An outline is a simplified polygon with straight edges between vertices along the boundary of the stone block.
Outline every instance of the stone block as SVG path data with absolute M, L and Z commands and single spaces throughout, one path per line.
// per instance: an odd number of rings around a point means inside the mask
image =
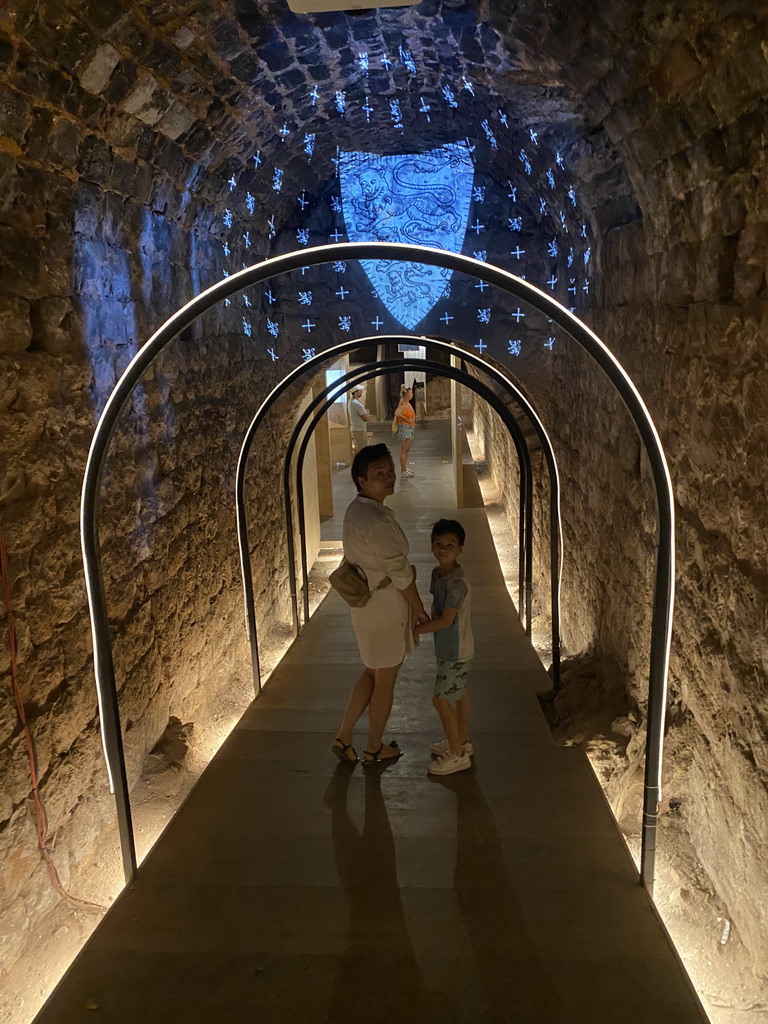
M 111 174 L 112 154 L 108 144 L 97 135 L 87 135 L 80 144 L 77 168 L 78 173 L 86 180 L 95 184 L 105 186 L 108 182 Z
M 135 63 L 131 60 L 122 60 L 111 76 L 110 82 L 104 91 L 103 96 L 107 102 L 118 105 L 123 102 L 137 81 L 138 71 Z
M 739 235 L 738 240 L 738 259 L 743 263 L 754 263 L 764 267 L 768 261 L 768 223 L 761 222 L 746 225 Z
M 82 334 L 82 324 L 70 298 L 49 297 L 41 300 L 32 307 L 33 346 L 35 350 L 58 356 L 75 355 L 81 354 L 83 349 Z
M 30 97 L 39 98 L 44 98 L 46 94 L 46 87 L 49 69 L 39 58 L 37 54 L 22 50 L 19 55 L 13 77 L 14 86 L 22 93 Z
M 143 72 L 140 72 L 137 84 L 121 104 L 123 111 L 136 117 L 146 125 L 153 126 L 158 122 L 170 105 L 170 99 L 153 77 Z
M 102 43 L 90 59 L 82 64 L 78 72 L 78 78 L 83 89 L 90 93 L 99 94 L 107 84 L 120 59 L 119 53 L 109 43 Z
M 111 173 L 108 186 L 110 190 L 118 193 L 122 196 L 127 197 L 133 195 L 133 182 L 136 172 L 136 164 L 122 159 L 118 156 L 115 156 L 112 163 Z
M 4 73 L 10 65 L 13 60 L 14 54 L 14 48 L 13 43 L 9 40 L 4 38 L 0 38 L 0 73 Z
M 30 318 L 30 307 L 28 302 L 20 297 L 0 296 L 0 354 L 9 354 L 23 352 L 29 348 L 32 338 L 32 328 Z
M 39 268 L 36 286 L 38 294 L 65 294 L 71 289 L 72 261 L 72 239 L 68 233 L 58 231 L 47 239 L 38 264 Z
M 0 137 L 5 137 L 11 139 L 18 144 L 22 144 L 29 125 L 31 111 L 31 104 L 29 100 L 22 96 L 4 87 L 0 93 Z
M 60 19 L 55 32 L 55 46 L 56 64 L 73 74 L 86 56 L 93 48 L 94 39 L 84 25 L 76 21 L 67 22 Z
M 143 160 L 150 161 L 152 152 L 154 139 L 154 133 L 150 127 L 145 126 L 137 144 L 136 151 L 136 155 L 139 160 Z
M 46 90 L 43 98 L 53 107 L 58 110 L 64 110 L 67 99 L 71 91 L 73 83 L 56 69 L 50 69 L 47 74 L 46 81 Z
M 261 67 L 259 59 L 254 54 L 248 53 L 241 53 L 230 65 L 233 76 L 241 82 L 247 85 L 251 85 L 257 80 Z
M 181 135 L 190 129 L 195 122 L 195 117 L 189 109 L 179 100 L 175 100 L 157 124 L 155 129 L 174 141 Z
M 29 238 L 25 231 L 6 227 L 0 227 L 0 288 L 4 294 L 30 298 L 35 294 L 40 263 L 41 240 Z
M 138 141 L 145 127 L 140 121 L 131 115 L 114 112 L 111 116 L 105 118 L 103 124 L 103 132 L 107 141 L 114 149 L 122 151 L 121 156 L 125 159 L 129 159 L 135 155 Z
M 660 97 L 666 101 L 688 90 L 691 85 L 703 78 L 704 70 L 695 53 L 687 43 L 677 39 L 666 51 L 661 61 L 650 74 L 651 85 Z
M 745 302 L 753 299 L 763 290 L 766 267 L 768 267 L 768 224 L 761 222 L 751 224 L 744 228 L 739 237 L 737 251 L 737 260 L 734 272 L 734 296 L 738 301 Z
M 703 89 L 699 88 L 693 91 L 688 91 L 681 102 L 686 119 L 695 137 L 699 136 L 711 130 L 717 126 L 717 117 L 708 98 Z
M 208 28 L 208 36 L 214 50 L 223 60 L 230 62 L 245 50 L 246 45 L 238 33 L 236 25 L 228 19 L 219 16 Z
M 151 193 L 152 183 L 152 168 L 145 162 L 139 161 L 136 166 L 136 173 L 134 181 L 133 194 L 133 198 L 136 203 L 145 204 L 148 202 Z
M 56 119 L 51 128 L 48 151 L 48 160 L 54 166 L 72 169 L 75 165 L 80 142 L 80 133 L 77 125 L 72 121 L 66 118 L 61 117 Z
M 187 27 L 182 25 L 171 37 L 171 42 L 177 47 L 182 50 L 188 49 L 195 40 L 195 34 Z
M 697 269 L 694 301 L 704 301 L 717 302 L 730 300 L 733 296 L 734 280 L 734 272 L 738 239 L 734 237 L 711 236 L 700 244 L 697 254 Z
M 137 61 L 142 62 L 148 56 L 154 41 L 146 27 L 146 23 L 139 20 L 132 11 L 128 11 L 112 23 L 106 34 L 107 39 L 120 50 L 131 54 Z
M 660 261 L 658 301 L 665 305 L 678 306 L 684 306 L 692 301 L 694 289 L 696 284 L 696 250 L 693 246 L 679 245 L 667 253 L 663 253 Z
M 163 40 L 156 40 L 146 58 L 145 63 L 155 76 L 165 80 L 171 79 L 178 73 L 181 62 L 181 58 L 175 49 Z
M 300 67 L 296 66 L 291 68 L 277 76 L 283 87 L 292 92 L 305 84 L 306 80 L 304 72 Z

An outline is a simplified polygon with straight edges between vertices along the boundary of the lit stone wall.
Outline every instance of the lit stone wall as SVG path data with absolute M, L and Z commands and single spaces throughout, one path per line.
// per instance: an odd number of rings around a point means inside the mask
M 17 677 L 35 743 L 50 846 L 62 883 L 74 894 L 105 901 L 120 875 L 113 807 L 102 757 L 77 523 L 80 485 L 93 426 L 107 396 L 139 344 L 176 308 L 223 273 L 222 250 L 206 228 L 225 209 L 230 169 L 242 167 L 247 132 L 234 106 L 208 94 L 183 53 L 189 35 L 180 27 L 172 45 L 143 30 L 141 22 L 102 7 L 60 19 L 31 4 L 0 11 L 0 65 L 4 77 L 0 102 L 0 427 L 0 519 L 7 546 L 18 650 Z M 218 700 L 236 703 L 251 687 L 234 519 L 234 473 L 241 434 L 278 373 L 263 343 L 231 330 L 221 309 L 208 315 L 191 337 L 173 343 L 124 412 L 111 447 L 103 491 L 102 548 L 130 779 L 135 782 L 146 756 L 174 714 L 184 722 L 209 720 Z M 29 766 L 12 696 L 5 605 L 0 617 L 0 854 L 0 971 L 9 971 L 40 938 L 41 920 L 58 900 L 38 851 Z M 276 468 L 299 394 L 292 394 L 261 433 L 250 464 L 249 503 L 253 517 L 255 583 L 262 640 L 286 620 L 288 605 L 282 498 Z M 132 60 L 142 45 L 153 52 L 151 76 Z M 218 89 L 237 100 L 237 85 Z M 227 159 L 227 174 L 214 172 Z
M 597 245 L 597 305 L 585 318 L 614 349 L 637 383 L 656 420 L 670 460 L 678 506 L 678 599 L 673 644 L 665 793 L 682 799 L 683 826 L 757 964 L 766 957 L 766 865 L 768 806 L 765 777 L 768 754 L 765 637 L 766 609 L 766 504 L 764 494 L 767 406 L 762 367 L 765 336 L 765 166 L 759 115 L 768 68 L 760 42 L 765 32 L 764 14 L 750 10 L 721 23 L 714 7 L 701 3 L 685 25 L 660 4 L 612 7 L 601 27 L 559 35 L 550 24 L 531 34 L 522 8 L 509 23 L 510 44 L 524 67 L 549 60 L 553 78 L 584 95 L 587 117 L 603 124 L 623 157 L 643 213 L 643 221 L 609 229 Z M 653 565 L 654 511 L 649 475 L 624 411 L 611 399 L 606 385 L 571 346 L 562 345 L 552 361 L 552 379 L 531 390 L 548 423 L 554 425 L 556 446 L 563 467 L 566 515 L 565 638 L 573 653 L 590 646 L 623 671 L 631 698 L 643 704 L 649 618 L 647 600 Z

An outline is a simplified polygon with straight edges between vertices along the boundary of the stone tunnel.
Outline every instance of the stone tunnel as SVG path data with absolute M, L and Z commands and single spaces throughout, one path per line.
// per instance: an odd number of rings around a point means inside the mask
M 106 783 L 78 523 L 81 484 L 95 424 L 122 372 L 155 329 L 202 290 L 271 256 L 342 242 L 381 241 L 434 246 L 504 268 L 540 289 L 594 330 L 627 369 L 658 427 L 675 489 L 677 562 L 659 845 L 662 911 L 713 1022 L 768 1020 L 763 968 L 768 958 L 768 668 L 766 268 L 768 257 L 768 14 L 763 5 L 732 0 L 575 2 L 426 0 L 409 7 L 293 13 L 282 0 L 8 0 L 0 10 L 0 523 L 4 551 L 0 661 L 0 1005 L 14 1024 L 28 1024 L 122 885 L 114 806 Z M 127 761 L 142 856 L 252 696 L 234 515 L 234 479 L 241 440 L 258 406 L 287 374 L 338 343 L 363 338 L 350 359 L 361 366 L 399 355 L 389 338 L 409 334 L 446 340 L 507 373 L 536 406 L 558 456 L 563 501 L 562 686 L 545 711 L 556 742 L 585 748 L 631 849 L 639 834 L 656 522 L 649 466 L 627 412 L 605 377 L 557 323 L 472 276 L 417 264 L 336 259 L 300 268 L 221 300 L 163 350 L 120 415 L 104 473 L 99 529 Z M 262 663 L 271 672 L 293 638 L 281 461 L 299 410 L 348 360 L 336 360 L 305 375 L 263 422 L 251 460 L 252 562 Z M 485 400 L 466 391 L 460 410 L 478 467 L 495 488 L 502 533 L 515 532 L 518 470 L 513 445 Z M 319 523 L 338 463 L 350 462 L 348 435 L 330 413 L 313 443 L 307 540 L 312 558 L 323 552 Z M 550 566 L 545 557 L 533 566 L 533 633 L 546 664 Z M 427 379 L 429 417 L 451 418 L 450 384 L 433 370 Z M 382 379 L 367 391 L 382 423 L 393 413 L 394 386 Z M 550 525 L 542 499 L 533 526 L 533 542 L 545 549 Z M 533 452 L 536 495 L 549 493 L 540 452 Z

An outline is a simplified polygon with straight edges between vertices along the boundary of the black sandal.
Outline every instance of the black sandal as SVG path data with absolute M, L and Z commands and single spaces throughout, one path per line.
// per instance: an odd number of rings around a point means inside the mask
M 394 748 L 396 752 L 382 757 L 380 756 L 384 743 L 381 744 L 377 751 L 373 752 L 365 750 L 362 753 L 366 756 L 371 760 L 364 760 L 363 764 L 373 764 L 396 760 L 403 754 L 403 750 L 398 745 L 397 740 L 390 740 L 387 745 Z
M 342 763 L 352 765 L 358 763 L 358 755 L 352 744 L 344 744 L 340 738 L 337 736 L 331 745 L 331 750 Z M 352 750 L 353 758 L 347 757 L 347 750 Z

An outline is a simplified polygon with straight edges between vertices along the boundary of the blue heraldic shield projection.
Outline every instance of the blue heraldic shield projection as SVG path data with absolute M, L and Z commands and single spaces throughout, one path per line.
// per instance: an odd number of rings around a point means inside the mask
M 356 152 L 340 153 L 338 164 L 341 188 L 342 209 L 349 241 L 379 241 L 418 244 L 460 253 L 464 240 L 470 205 L 474 170 L 468 148 L 463 144 L 449 144 L 423 154 L 388 156 Z M 362 265 L 376 292 L 393 316 L 409 330 L 420 322 L 446 292 L 452 271 L 443 268 L 385 260 L 362 260 Z

